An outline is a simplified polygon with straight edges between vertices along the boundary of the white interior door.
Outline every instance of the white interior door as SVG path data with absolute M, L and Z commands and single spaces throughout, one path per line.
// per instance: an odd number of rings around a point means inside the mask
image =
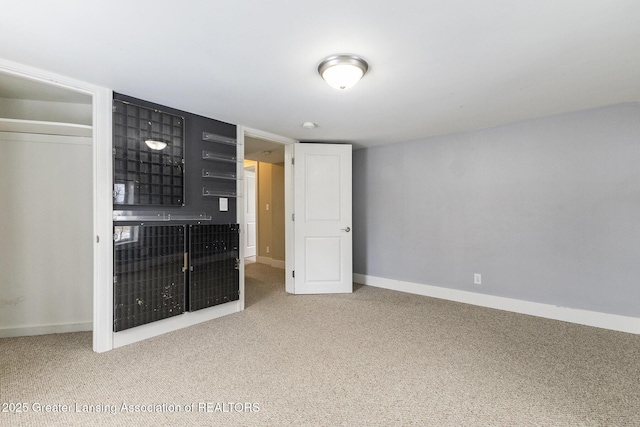
M 254 165 L 245 168 L 245 199 L 245 237 L 246 235 L 244 253 L 245 257 L 252 257 L 256 256 L 257 237 L 256 230 L 256 170 Z
M 293 173 L 294 179 L 294 251 L 295 255 L 293 281 L 295 294 L 349 293 L 353 291 L 352 269 L 352 146 L 345 144 L 295 144 Z

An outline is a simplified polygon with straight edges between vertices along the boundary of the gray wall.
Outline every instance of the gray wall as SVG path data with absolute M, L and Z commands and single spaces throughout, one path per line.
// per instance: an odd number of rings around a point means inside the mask
M 554 116 L 492 128 L 354 151 L 354 272 L 374 276 L 607 313 L 640 317 L 640 103 L 627 103 L 608 107 Z M 482 273 L 482 285 L 473 285 L 473 273 Z

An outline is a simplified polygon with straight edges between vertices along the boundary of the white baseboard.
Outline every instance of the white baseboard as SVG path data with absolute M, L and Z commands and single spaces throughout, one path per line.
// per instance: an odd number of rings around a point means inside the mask
M 512 312 L 530 315 L 584 325 L 635 334 L 640 334 L 640 318 L 617 315 L 579 309 L 555 306 L 548 304 L 527 301 L 495 296 L 428 285 L 359 274 L 353 274 L 354 282 L 376 287 L 453 301 Z
M 93 329 L 93 322 L 79 322 L 81 323 L 58 324 L 48 325 L 26 326 L 0 329 L 0 338 L 4 338 L 26 336 L 44 335 L 49 334 L 65 333 L 89 331 Z
M 259 263 L 269 265 L 272 267 L 281 269 L 285 269 L 285 261 L 281 260 L 277 260 L 267 257 L 261 256 L 257 256 L 256 258 L 256 262 Z
M 122 331 L 113 333 L 113 348 L 117 348 L 140 341 L 201 323 L 207 321 L 238 312 L 240 311 L 240 301 L 234 301 L 223 304 L 192 312 L 186 312 L 177 316 L 157 321 Z

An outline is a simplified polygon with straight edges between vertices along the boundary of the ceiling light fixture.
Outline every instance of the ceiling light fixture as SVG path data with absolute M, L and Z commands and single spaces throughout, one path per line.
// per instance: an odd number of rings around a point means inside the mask
M 365 75 L 369 68 L 367 62 L 363 59 L 354 55 L 333 55 L 323 60 L 318 67 L 318 72 L 329 85 L 337 89 L 342 90 L 348 89 L 353 86 Z
M 304 122 L 302 125 L 303 128 L 308 129 L 313 129 L 317 127 L 318 125 L 316 123 L 312 122 Z
M 154 150 L 158 150 L 159 151 L 164 149 L 168 145 L 167 142 L 161 141 L 159 140 L 147 139 L 143 142 L 150 148 Z

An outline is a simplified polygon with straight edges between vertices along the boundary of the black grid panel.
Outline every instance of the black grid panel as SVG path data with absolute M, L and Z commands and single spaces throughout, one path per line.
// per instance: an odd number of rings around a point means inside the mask
M 185 234 L 185 225 L 166 226 L 154 226 L 114 226 L 114 332 L 120 331 L 184 313 L 185 301 L 185 274 L 184 270 Z
M 239 272 L 238 268 L 239 246 L 239 228 L 237 224 L 216 224 L 212 225 L 190 225 L 190 262 L 191 266 L 190 279 L 189 310 L 193 311 L 239 299 Z
M 114 195 L 114 205 L 183 205 L 184 201 L 184 118 L 157 110 L 139 106 L 118 100 L 113 100 Z M 168 144 L 163 150 L 153 150 L 144 141 L 149 139 L 164 142 Z

